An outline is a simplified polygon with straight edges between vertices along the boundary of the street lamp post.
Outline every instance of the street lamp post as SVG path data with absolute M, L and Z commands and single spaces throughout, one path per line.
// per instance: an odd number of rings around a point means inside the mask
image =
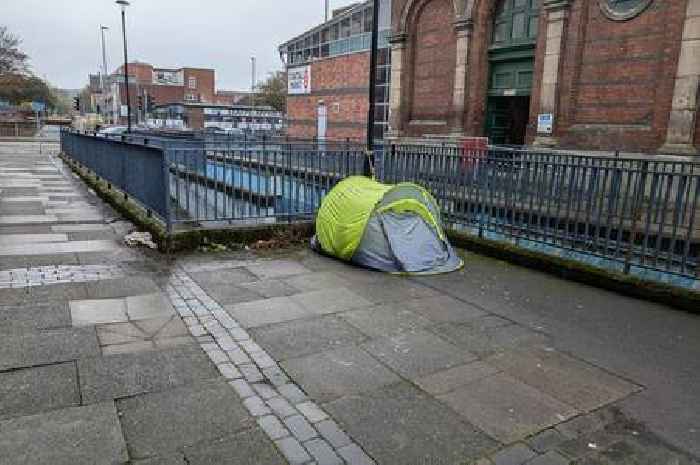
M 125 12 L 126 8 L 130 3 L 126 0 L 117 0 L 116 4 L 120 5 L 121 9 L 122 26 L 123 34 L 124 58 L 124 74 L 126 98 L 127 110 L 127 133 L 131 133 L 131 110 L 129 90 L 128 71 L 128 61 L 127 46 L 126 31 Z
M 374 0 L 373 7 L 371 45 L 369 83 L 369 99 L 367 124 L 366 151 L 365 164 L 364 171 L 366 176 L 371 176 L 373 168 L 374 144 L 375 108 L 376 82 L 377 75 L 378 41 L 380 0 Z
M 107 68 L 106 59 L 105 32 L 109 27 L 102 25 L 100 27 L 101 32 L 102 48 L 102 64 L 101 83 L 100 81 L 101 89 L 101 113 L 106 113 L 105 105 L 106 97 L 106 84 L 108 72 Z

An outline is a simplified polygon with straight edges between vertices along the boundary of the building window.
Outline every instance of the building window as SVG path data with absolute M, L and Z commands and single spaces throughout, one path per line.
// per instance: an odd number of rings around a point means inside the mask
M 498 46 L 508 46 L 516 44 L 528 43 L 532 43 L 536 40 L 537 34 L 539 7 L 539 0 L 501 0 L 496 11 L 498 11 L 494 22 L 493 37 L 493 45 Z
M 191 89 L 196 89 L 197 87 L 197 82 L 196 77 L 190 77 L 188 81 L 188 87 Z

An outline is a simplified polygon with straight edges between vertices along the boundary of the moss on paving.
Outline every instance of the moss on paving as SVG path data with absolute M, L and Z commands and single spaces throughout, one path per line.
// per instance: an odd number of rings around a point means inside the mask
M 661 303 L 694 313 L 700 313 L 700 293 L 692 290 L 657 282 L 645 280 L 618 272 L 604 269 L 580 262 L 522 248 L 508 243 L 481 238 L 461 232 L 448 230 L 447 234 L 454 245 L 480 254 L 490 256 L 530 268 L 542 271 L 570 280 L 613 291 L 618 293 Z

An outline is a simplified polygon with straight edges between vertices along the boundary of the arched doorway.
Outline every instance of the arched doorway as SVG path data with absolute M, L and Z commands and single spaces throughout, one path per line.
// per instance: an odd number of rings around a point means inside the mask
M 524 144 L 529 116 L 530 101 L 533 79 L 535 50 L 538 28 L 539 0 L 499 0 L 494 14 L 491 42 L 489 49 L 489 78 L 486 123 L 486 133 L 492 144 L 505 144 L 520 145 Z

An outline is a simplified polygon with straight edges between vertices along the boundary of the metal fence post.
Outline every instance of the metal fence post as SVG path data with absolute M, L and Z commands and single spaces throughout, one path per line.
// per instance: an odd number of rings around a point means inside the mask
M 165 213 L 166 231 L 169 238 L 172 234 L 173 226 L 172 210 L 170 190 L 170 170 L 168 158 L 168 154 L 165 149 L 161 149 L 160 151 L 162 155 L 161 162 L 162 160 L 163 178 L 163 192 L 165 203 Z
M 641 206 L 644 200 L 644 189 L 648 172 L 649 161 L 645 161 L 642 165 L 642 170 L 639 174 L 639 178 L 635 187 L 632 203 L 631 212 L 631 218 L 632 222 L 629 234 L 628 245 L 628 249 L 625 256 L 624 269 L 623 268 L 625 274 L 629 274 L 631 270 L 631 262 L 633 257 L 636 237 L 637 233 L 637 223 L 641 215 Z M 673 251 L 669 249 L 669 254 L 673 254 Z M 619 235 L 624 233 L 622 231 L 618 231 Z M 624 215 L 624 210 L 621 214 Z

